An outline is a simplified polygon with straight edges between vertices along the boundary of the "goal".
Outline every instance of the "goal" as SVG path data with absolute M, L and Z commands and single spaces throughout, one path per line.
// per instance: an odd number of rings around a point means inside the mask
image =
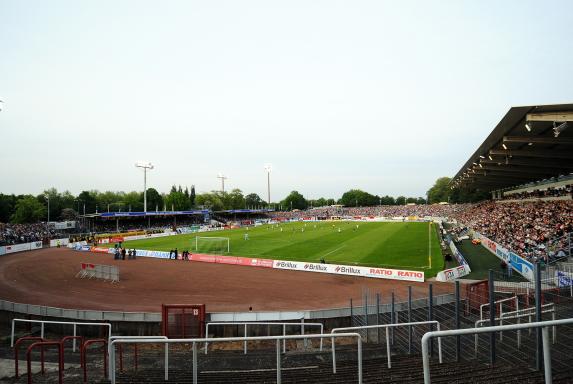
M 230 242 L 228 237 L 201 237 L 197 236 L 199 237 L 195 237 L 195 252 L 214 253 L 230 253 Z

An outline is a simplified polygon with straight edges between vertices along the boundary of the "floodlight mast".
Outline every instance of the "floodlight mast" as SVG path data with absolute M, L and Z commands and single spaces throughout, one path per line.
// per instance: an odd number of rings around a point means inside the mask
M 267 183 L 268 201 L 268 208 L 270 208 L 271 201 L 270 192 L 270 175 L 272 168 L 272 164 L 267 163 L 267 164 L 264 165 L 264 167 L 267 172 Z
M 222 191 L 224 194 L 225 190 L 224 187 L 224 183 L 225 181 L 228 177 L 224 175 L 221 173 L 220 172 L 217 176 L 217 178 L 221 179 L 222 185 Z
M 146 173 L 148 169 L 150 170 L 154 169 L 154 166 L 150 162 L 140 161 L 135 164 L 136 167 L 141 168 L 144 170 L 144 211 L 146 214 L 147 210 L 147 205 L 146 194 L 147 190 L 146 183 Z

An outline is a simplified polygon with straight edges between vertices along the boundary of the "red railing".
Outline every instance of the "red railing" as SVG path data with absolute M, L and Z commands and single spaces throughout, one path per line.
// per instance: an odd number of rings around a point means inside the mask
M 66 341 L 71 340 L 79 340 L 80 344 L 80 346 L 84 344 L 84 337 L 82 336 L 65 336 L 61 339 L 62 347 L 63 348 L 65 349 L 65 345 Z M 80 349 L 80 364 L 83 364 L 83 358 L 82 360 L 83 352 L 81 346 Z
M 41 347 L 42 355 L 41 359 L 42 367 L 42 374 L 44 374 L 43 368 L 44 366 L 44 356 L 43 352 L 45 346 L 58 346 L 58 372 L 59 378 L 58 380 L 59 384 L 63 384 L 63 369 L 64 365 L 63 360 L 64 360 L 63 353 L 63 346 L 62 342 L 56 341 L 41 341 L 32 344 L 28 348 L 26 353 L 27 363 L 27 373 L 28 377 L 27 380 L 28 384 L 32 384 L 31 354 L 34 348 Z
M 123 344 L 119 344 L 118 350 L 119 354 L 119 368 L 123 373 Z M 138 366 L 138 345 L 134 343 L 134 368 L 137 372 Z
M 82 362 L 84 378 L 84 383 L 87 383 L 87 347 L 92 344 L 102 343 L 103 349 L 103 363 L 104 375 L 107 379 L 107 347 L 108 339 L 91 339 L 93 340 L 88 340 L 83 343 L 81 349 Z
M 26 341 L 40 341 L 40 342 L 44 341 L 44 339 L 40 337 L 26 336 L 22 337 L 17 340 L 14 346 L 14 351 L 15 373 L 15 378 L 18 379 L 19 377 L 19 363 L 18 348 L 20 344 Z M 44 373 L 44 352 L 42 347 L 41 354 L 41 371 L 43 375 Z

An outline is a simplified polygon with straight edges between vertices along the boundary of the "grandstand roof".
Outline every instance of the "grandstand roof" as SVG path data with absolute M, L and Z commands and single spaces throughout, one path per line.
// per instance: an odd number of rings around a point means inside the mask
M 573 104 L 559 104 L 555 105 L 521 106 L 511 108 L 479 147 L 461 168 L 452 180 L 451 187 L 469 188 L 490 191 L 504 189 L 523 184 L 570 174 L 573 170 Z
M 84 215 L 87 217 L 113 218 L 123 217 L 148 217 L 159 216 L 192 215 L 196 215 L 207 214 L 211 212 L 210 210 L 188 210 L 184 211 L 159 211 L 137 212 L 104 212 Z

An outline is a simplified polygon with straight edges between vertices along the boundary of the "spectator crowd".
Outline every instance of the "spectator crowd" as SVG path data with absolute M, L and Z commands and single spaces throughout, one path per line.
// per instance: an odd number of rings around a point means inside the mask
M 46 223 L 26 224 L 10 224 L 0 223 L 0 246 L 41 241 L 47 241 L 57 236 L 57 232 L 53 228 L 49 228 Z
M 346 207 L 334 206 L 314 208 L 302 211 L 278 212 L 273 212 L 269 215 L 274 218 L 289 219 L 300 219 L 310 217 L 324 218 L 327 219 L 333 217 L 353 217 L 357 216 L 372 217 L 385 217 L 389 218 L 398 217 L 408 217 L 412 216 L 423 217 L 429 216 L 434 217 L 446 217 L 455 212 L 465 209 L 468 205 L 441 205 L 435 204 L 433 205 L 402 205 L 359 207 Z
M 557 197 L 568 196 L 573 197 L 573 184 L 569 184 L 561 187 L 556 188 L 550 187 L 546 189 L 542 190 L 536 190 L 524 192 L 517 193 L 505 194 L 502 199 L 505 200 L 535 199 L 541 199 L 553 197 Z
M 564 249 L 569 246 L 567 234 L 573 231 L 573 200 L 564 200 L 562 201 L 514 202 L 499 204 L 492 202 L 485 202 L 470 206 L 463 211 L 455 213 L 450 216 L 462 224 L 471 228 L 508 249 L 533 262 L 543 261 L 547 262 L 557 256 L 568 254 L 569 249 Z

